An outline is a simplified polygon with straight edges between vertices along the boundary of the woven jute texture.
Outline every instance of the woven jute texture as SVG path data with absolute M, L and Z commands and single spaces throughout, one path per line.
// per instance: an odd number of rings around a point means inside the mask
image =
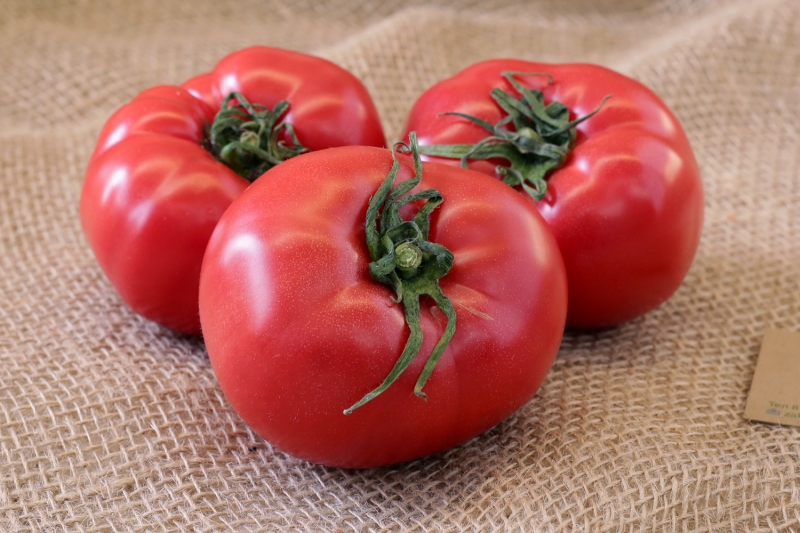
M 800 8 L 798 0 L 492 0 L 440 3 L 356 0 L 314 1 L 24 0 L 0 3 L 0 532 L 284 531 L 313 532 L 387 531 L 800 532 L 800 429 L 747 422 L 742 415 L 761 339 L 767 327 L 800 330 Z M 702 168 L 707 208 L 702 243 L 687 280 L 671 300 L 640 319 L 600 333 L 568 332 L 555 365 L 535 399 L 492 430 L 447 453 L 383 469 L 352 471 L 321 467 L 289 457 L 254 435 L 230 408 L 216 382 L 201 340 L 176 335 L 134 315 L 121 301 L 97 265 L 80 230 L 77 206 L 85 165 L 101 125 L 114 109 L 148 85 L 179 82 L 206 70 L 227 53 L 257 43 L 317 53 L 355 72 L 372 91 L 390 139 L 398 135 L 409 107 L 421 90 L 475 61 L 501 56 L 551 62 L 585 61 L 603 64 L 641 80 L 664 98 L 684 124 Z

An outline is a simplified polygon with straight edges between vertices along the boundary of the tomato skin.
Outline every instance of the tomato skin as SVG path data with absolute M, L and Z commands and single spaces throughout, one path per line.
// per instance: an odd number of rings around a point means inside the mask
M 569 282 L 568 327 L 585 328 L 609 327 L 635 318 L 658 306 L 678 289 L 691 264 L 700 240 L 704 203 L 699 169 L 686 135 L 672 112 L 652 91 L 636 81 L 599 66 L 583 64 L 554 65 L 513 60 L 494 60 L 478 63 L 428 89 L 413 106 L 404 132 L 416 131 L 421 145 L 475 143 L 489 135 L 484 129 L 457 116 L 440 116 L 447 111 L 466 113 L 496 124 L 504 115 L 489 94 L 495 87 L 516 94 L 501 72 L 506 71 L 552 74 L 554 82 L 550 85 L 546 76 L 518 77 L 525 86 L 543 91 L 546 102 L 559 101 L 569 107 L 571 119 L 592 113 L 606 95 L 612 95 L 599 113 L 577 126 L 577 141 L 564 166 L 549 175 L 547 196 L 540 201 L 531 200 L 550 225 L 564 258 Z M 498 161 L 471 161 L 469 167 L 494 177 Z M 459 161 L 432 157 L 427 159 L 458 166 Z
M 116 144 L 134 135 L 143 134 L 159 134 L 188 140 L 200 145 L 205 137 L 205 128 L 212 122 L 216 111 L 199 101 L 188 92 L 178 87 L 170 86 L 158 86 L 143 91 L 130 102 L 124 105 L 111 116 L 102 129 L 92 156 L 92 160 Z
M 249 184 L 195 143 L 182 139 L 154 134 L 132 136 L 125 142 L 113 146 L 92 160 L 88 168 L 80 205 L 82 225 L 101 267 L 127 304 L 136 312 L 173 330 L 189 333 L 201 333 L 197 305 L 200 268 L 205 247 L 218 220 L 230 204 Z
M 230 404 L 256 432 L 287 453 L 313 462 L 342 467 L 369 467 L 399 462 L 445 450 L 483 432 L 525 404 L 539 388 L 558 351 L 566 314 L 566 278 L 562 260 L 545 222 L 525 199 L 496 181 L 460 168 L 426 163 L 420 189 L 434 187 L 446 198 L 431 218 L 431 239 L 454 252 L 454 267 L 439 283 L 457 310 L 456 333 L 426 385 L 427 402 L 413 395 L 414 386 L 428 355 L 446 326 L 446 316 L 425 297 L 422 301 L 423 347 L 411 366 L 380 396 L 346 416 L 342 413 L 381 382 L 398 359 L 408 336 L 402 305 L 392 302 L 393 291 L 370 278 L 364 228 L 367 204 L 391 168 L 391 152 L 367 147 L 347 147 L 305 154 L 273 168 L 230 206 L 215 230 L 204 259 L 200 287 L 200 316 L 211 363 Z M 412 161 L 403 155 L 398 181 L 414 176 Z
M 221 100 L 214 93 L 212 85 L 214 81 L 213 73 L 209 72 L 194 77 L 180 85 L 180 86 L 197 99 L 202 101 L 212 109 L 219 109 Z
M 104 272 L 134 311 L 170 329 L 191 334 L 201 334 L 197 301 L 200 267 L 205 247 L 218 219 L 230 204 L 249 184 L 205 150 L 208 132 L 225 94 L 213 89 L 226 84 L 239 87 L 252 102 L 270 105 L 287 98 L 291 106 L 288 116 L 310 141 L 309 149 L 320 149 L 355 141 L 382 146 L 386 144 L 374 106 L 360 80 L 330 62 L 290 51 L 255 47 L 232 54 L 220 62 L 220 68 L 187 81 L 183 86 L 158 86 L 145 90 L 113 114 L 102 129 L 86 173 L 80 206 L 84 232 Z M 295 84 L 293 93 L 283 94 L 259 74 L 266 70 L 279 77 L 282 67 Z M 340 135 L 329 134 L 337 119 Z M 324 111 L 315 113 L 307 110 L 316 106 Z

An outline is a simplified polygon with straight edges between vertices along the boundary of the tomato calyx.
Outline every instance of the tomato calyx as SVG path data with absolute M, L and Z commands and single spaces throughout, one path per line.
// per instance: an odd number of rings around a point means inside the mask
M 298 140 L 292 125 L 286 122 L 281 122 L 281 118 L 288 112 L 290 105 L 288 101 L 281 101 L 272 109 L 260 104 L 250 103 L 241 93 L 233 92 L 222 101 L 221 107 L 211 126 L 208 139 L 209 149 L 218 159 L 244 178 L 251 182 L 271 168 L 288 159 L 309 151 Z M 287 143 L 285 139 L 287 135 L 291 142 Z
M 491 90 L 491 97 L 507 115 L 495 124 L 465 113 L 449 112 L 441 114 L 462 117 L 487 130 L 491 135 L 474 144 L 427 145 L 420 148 L 422 154 L 459 160 L 465 169 L 469 160 L 501 158 L 510 162 L 508 166 L 498 165 L 495 170 L 509 186 L 519 186 L 535 199 L 540 200 L 545 197 L 547 189 L 546 177 L 564 164 L 577 136 L 576 126 L 599 112 L 610 95 L 605 96 L 597 108 L 583 117 L 570 121 L 568 108 L 560 102 L 554 101 L 545 105 L 542 91 L 524 87 L 517 78 L 524 76 L 544 76 L 549 78 L 548 84 L 555 83 L 551 74 L 504 71 L 503 75 L 521 96 L 516 96 L 499 88 Z
M 451 301 L 441 290 L 438 280 L 451 270 L 454 256 L 446 247 L 429 241 L 430 215 L 444 200 L 439 190 L 431 189 L 412 194 L 408 194 L 421 180 L 423 171 L 416 134 L 412 131 L 409 137 L 410 143 L 397 143 L 393 152 L 394 163 L 388 175 L 369 203 L 366 220 L 366 238 L 371 260 L 370 273 L 375 280 L 392 288 L 397 296 L 393 301 L 404 304 L 405 320 L 411 332 L 401 355 L 390 372 L 381 384 L 344 412 L 347 416 L 385 391 L 409 366 L 421 349 L 423 336 L 420 319 L 420 298 L 424 295 L 430 296 L 447 317 L 447 324 L 444 332 L 431 352 L 414 388 L 414 395 L 427 401 L 427 395 L 421 391 L 456 331 L 456 313 Z M 396 152 L 413 154 L 415 177 L 393 187 L 400 166 Z M 414 201 L 426 201 L 412 220 L 404 221 L 398 212 L 402 207 Z

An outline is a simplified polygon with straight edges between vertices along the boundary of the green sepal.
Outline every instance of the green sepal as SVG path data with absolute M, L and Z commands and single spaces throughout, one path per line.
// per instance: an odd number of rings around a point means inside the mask
M 574 145 L 577 135 L 575 127 L 596 114 L 603 106 L 610 95 L 605 97 L 594 111 L 570 122 L 568 108 L 560 102 L 545 103 L 542 91 L 526 88 L 518 81 L 517 76 L 548 76 L 550 84 L 555 81 L 550 74 L 504 71 L 503 75 L 517 92 L 518 96 L 498 88 L 492 90 L 491 95 L 496 104 L 505 112 L 505 116 L 495 124 L 471 115 L 455 112 L 449 112 L 441 114 L 461 117 L 485 129 L 490 135 L 475 144 L 430 145 L 420 147 L 420 153 L 431 156 L 459 159 L 462 167 L 467 167 L 469 160 L 504 159 L 509 162 L 508 166 L 498 165 L 495 170 L 504 182 L 512 186 L 519 186 L 537 201 L 546 196 L 548 175 L 563 165 Z
M 250 103 L 241 93 L 235 92 L 225 97 L 209 131 L 209 149 L 218 159 L 244 178 L 251 182 L 271 168 L 290 158 L 308 151 L 299 141 L 292 125 L 280 120 L 288 112 L 290 105 L 287 101 L 281 101 L 271 110 L 266 106 Z M 292 141 L 288 144 L 280 139 L 285 132 Z
M 438 280 L 449 272 L 453 265 L 454 256 L 446 247 L 428 240 L 430 231 L 430 215 L 444 201 L 440 191 L 429 189 L 413 194 L 409 192 L 420 183 L 423 169 L 416 134 L 412 131 L 409 144 L 398 143 L 393 152 L 393 166 L 384 181 L 371 199 L 367 209 L 366 226 L 366 239 L 371 261 L 369 267 L 371 276 L 377 281 L 391 287 L 395 293 L 394 301 L 403 304 L 406 324 L 409 328 L 409 336 L 401 355 L 382 383 L 343 412 L 348 415 L 383 393 L 406 371 L 420 351 L 423 341 L 420 312 L 420 298 L 424 295 L 430 296 L 448 319 L 444 332 L 431 352 L 414 388 L 414 394 L 423 399 L 428 399 L 422 390 L 456 331 L 456 315 L 453 305 L 442 291 Z M 400 165 L 396 151 L 411 152 L 414 161 L 415 177 L 393 187 Z M 419 261 L 416 267 L 399 264 L 397 250 L 402 247 L 411 248 Z M 411 221 L 403 220 L 399 212 L 404 205 L 419 201 L 425 202 Z M 400 256 L 409 249 L 400 250 Z

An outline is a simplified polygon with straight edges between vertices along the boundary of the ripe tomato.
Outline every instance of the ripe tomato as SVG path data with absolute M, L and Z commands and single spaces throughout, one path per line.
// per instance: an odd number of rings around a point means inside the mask
M 699 170 L 686 135 L 674 115 L 652 91 L 630 78 L 598 66 L 583 64 L 554 65 L 512 60 L 495 60 L 478 63 L 428 89 L 414 104 L 404 131 L 416 131 L 427 159 L 458 165 L 461 157 L 469 167 L 523 189 L 551 227 L 565 261 L 569 285 L 568 326 L 584 328 L 608 327 L 635 318 L 661 304 L 677 289 L 687 273 L 699 243 L 703 214 L 703 195 Z M 576 125 L 568 122 L 589 117 Z M 451 159 L 438 157 L 446 152 Z
M 544 221 L 525 199 L 499 182 L 468 170 L 428 163 L 416 171 L 409 157 L 399 156 L 398 190 L 421 172 L 423 181 L 411 191 L 432 187 L 399 211 L 405 221 L 416 220 L 436 205 L 419 202 L 439 191 L 444 200 L 429 218 L 428 250 L 448 249 L 451 270 L 437 281 L 449 304 L 436 296 L 413 297 L 406 291 L 400 304 L 393 289 L 375 280 L 383 260 L 376 260 L 366 240 L 374 225 L 364 219 L 386 190 L 377 191 L 394 164 L 391 151 L 366 147 L 346 147 L 305 154 L 272 169 L 234 202 L 217 225 L 204 258 L 200 290 L 200 315 L 211 362 L 229 403 L 256 432 L 286 452 L 309 461 L 341 467 L 370 467 L 408 460 L 450 448 L 490 428 L 526 403 L 538 390 L 558 351 L 566 314 L 566 278 L 560 254 Z M 422 348 L 393 384 L 368 402 L 369 394 L 391 373 L 413 335 L 404 319 L 419 300 Z M 421 392 L 423 366 L 452 323 L 456 330 Z M 402 257 L 401 248 L 416 234 L 406 221 L 396 239 L 381 249 Z M 398 275 L 411 288 L 418 282 L 418 271 Z M 384 207 L 380 224 L 392 218 Z
M 327 61 L 295 52 L 255 46 L 225 57 L 212 72 L 190 79 L 184 87 L 162 86 L 146 90 L 116 112 L 104 126 L 87 169 L 80 205 L 83 229 L 103 271 L 134 311 L 167 327 L 182 332 L 199 334 L 198 293 L 200 266 L 209 237 L 225 208 L 259 175 L 282 160 L 305 151 L 352 144 L 386 145 L 375 107 L 361 82 L 348 72 Z

